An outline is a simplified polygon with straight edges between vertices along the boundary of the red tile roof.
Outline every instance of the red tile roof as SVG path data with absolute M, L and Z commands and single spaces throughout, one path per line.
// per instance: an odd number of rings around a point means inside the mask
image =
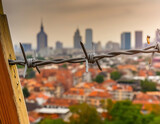
M 76 71 L 74 76 L 79 78 L 82 77 L 85 72 L 85 67 L 80 69 L 79 69 Z M 89 68 L 89 72 L 91 73 L 92 77 L 95 77 L 98 73 L 102 72 L 96 68 Z M 104 69 L 103 70 L 104 72 Z
M 117 84 L 112 86 L 112 90 L 116 90 L 127 91 L 133 91 L 133 88 L 132 87 L 128 85 L 123 85 Z
M 96 97 L 107 98 L 111 98 L 111 94 L 110 94 L 106 91 L 93 91 L 87 96 L 90 97 Z
M 78 104 L 78 101 L 76 100 L 67 99 L 57 98 L 49 98 L 45 104 L 44 102 L 44 105 L 48 105 L 57 106 L 64 107 L 68 107 L 72 105 Z
M 149 91 L 151 92 L 146 92 L 147 96 L 148 95 L 160 96 L 160 91 Z
M 36 120 L 31 116 L 29 116 L 29 121 L 30 123 L 34 123 Z
M 80 96 L 84 95 L 84 89 L 80 88 L 71 88 L 66 92 L 63 94 L 68 95 L 80 95 Z
M 133 71 L 137 71 L 137 69 L 135 65 L 119 65 L 117 66 L 118 70 L 127 69 L 129 69 Z
M 138 93 L 133 101 L 134 104 L 160 104 L 160 102 L 157 96 L 150 95 L 143 93 L 139 93 L 139 95 Z
M 118 83 L 117 82 L 111 79 L 107 79 L 109 80 L 105 80 L 102 84 L 102 86 L 111 85 Z
M 46 100 L 49 98 L 49 97 L 45 95 L 42 93 L 35 93 L 37 94 L 32 94 L 26 99 L 31 100 L 36 100 L 36 98 L 42 98 Z
M 46 83 L 42 86 L 47 87 L 53 88 L 54 87 L 53 83 L 48 83 L 50 82 Z
M 154 68 L 160 68 L 160 62 L 156 63 L 153 64 Z
M 34 123 L 39 117 L 40 119 L 40 115 L 38 113 L 31 111 L 33 112 L 29 112 L 28 114 L 30 123 Z
M 84 83 L 82 87 L 85 88 L 91 88 L 98 85 L 97 84 L 96 82 L 91 82 L 89 83 Z
M 145 77 L 150 76 L 151 76 L 155 75 L 153 71 L 149 70 L 141 70 L 143 69 L 139 70 L 138 75 L 139 76 Z
M 36 76 L 36 80 L 39 82 L 47 82 L 47 80 L 49 76 L 53 76 L 54 78 L 54 80 L 55 82 L 63 84 L 63 85 L 65 89 L 70 89 L 68 88 L 72 87 L 73 81 L 73 76 L 70 70 L 65 69 L 61 68 L 62 69 L 42 69 L 40 74 Z

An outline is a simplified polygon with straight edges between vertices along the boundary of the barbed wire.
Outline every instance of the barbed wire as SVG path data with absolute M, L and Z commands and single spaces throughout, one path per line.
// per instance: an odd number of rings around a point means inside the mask
M 93 53 L 88 54 L 85 48 L 83 43 L 81 41 L 80 44 L 84 53 L 85 57 L 73 58 L 67 59 L 63 59 L 45 60 L 37 60 L 34 58 L 29 58 L 28 60 L 24 51 L 24 49 L 21 43 L 20 42 L 20 46 L 23 56 L 24 60 L 8 60 L 10 66 L 11 65 L 20 65 L 25 66 L 24 77 L 25 77 L 27 69 L 28 68 L 36 68 L 39 73 L 40 73 L 40 71 L 38 67 L 50 64 L 54 64 L 71 63 L 80 63 L 85 62 L 86 64 L 86 72 L 88 72 L 88 63 L 92 64 L 96 63 L 99 69 L 102 70 L 102 69 L 98 61 L 104 58 L 108 58 L 115 57 L 119 55 L 132 55 L 140 53 L 152 53 L 152 55 L 151 60 L 153 57 L 154 53 L 160 53 L 160 43 L 158 42 L 156 42 L 156 44 L 143 49 L 133 49 L 125 51 L 107 52 L 109 53 L 98 55 L 96 55 Z

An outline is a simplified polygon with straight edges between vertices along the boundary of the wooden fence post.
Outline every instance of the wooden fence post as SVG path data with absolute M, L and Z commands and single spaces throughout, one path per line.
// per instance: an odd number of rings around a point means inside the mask
M 8 63 L 8 59 L 16 59 L 14 52 L 10 34 L 8 25 L 7 18 L 5 14 L 3 14 L 2 1 L 0 0 L 0 124 L 29 124 L 28 116 L 26 108 L 20 82 L 18 73 L 16 65 L 14 65 L 10 66 Z

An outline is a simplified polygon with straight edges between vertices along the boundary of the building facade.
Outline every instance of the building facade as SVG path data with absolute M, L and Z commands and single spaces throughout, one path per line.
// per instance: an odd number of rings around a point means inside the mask
M 136 31 L 135 34 L 135 48 L 138 49 L 142 48 L 142 31 Z
M 122 50 L 131 49 L 131 33 L 129 32 L 123 32 L 121 35 L 121 48 Z
M 44 31 L 43 22 L 41 25 L 41 29 L 39 33 L 37 35 L 37 51 L 39 51 L 41 49 L 47 48 L 48 46 L 48 45 L 47 41 L 48 43 L 47 39 L 47 35 Z
M 120 49 L 119 43 L 114 42 L 110 41 L 109 40 L 106 44 L 106 50 L 109 51 L 115 51 Z
M 87 50 L 92 50 L 92 41 L 93 43 L 92 36 L 92 29 L 86 29 L 86 33 L 85 37 L 86 43 L 85 45 Z
M 79 29 L 77 29 L 74 35 L 74 48 L 79 49 L 81 48 L 80 43 L 81 40 L 82 42 L 82 39 L 80 35 Z
M 96 42 L 98 43 L 92 43 L 94 44 L 93 47 L 93 52 L 95 51 L 99 51 L 97 52 L 102 51 L 102 46 L 100 41 Z M 95 50 L 94 51 L 94 49 L 95 49 Z
M 56 44 L 56 49 L 63 49 L 63 43 L 59 41 L 57 41 Z

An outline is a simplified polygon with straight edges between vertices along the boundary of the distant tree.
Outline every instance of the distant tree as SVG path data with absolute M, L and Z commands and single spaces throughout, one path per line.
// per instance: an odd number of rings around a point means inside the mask
M 158 72 L 160 71 L 156 72 L 156 75 L 160 76 L 160 72 Z
M 46 118 L 44 119 L 37 124 L 67 124 L 61 119 L 53 119 L 55 120 L 52 119 Z
M 150 108 L 150 106 L 152 106 L 152 113 L 157 116 L 160 116 L 160 105 L 158 104 L 153 104 L 151 105 L 150 104 L 148 108 Z
M 67 69 L 67 64 L 63 64 L 62 67 L 63 68 Z
M 28 55 L 25 57 L 29 58 L 32 58 L 32 55 Z
M 154 116 L 152 115 L 154 114 L 150 114 L 146 115 L 141 114 L 140 109 L 141 111 L 141 106 L 139 105 L 135 105 L 131 103 L 133 102 L 129 101 L 119 101 L 115 103 L 111 108 L 112 109 L 108 109 L 108 112 L 110 116 L 111 114 L 111 118 L 105 120 L 105 123 L 108 124 L 148 124 L 152 121 Z
M 40 60 L 45 60 L 45 58 L 40 56 L 38 56 L 37 59 Z
M 111 68 L 115 68 L 116 66 L 116 64 L 114 64 L 110 65 Z M 108 65 L 107 64 L 107 66 L 108 66 Z
M 106 107 L 109 112 L 112 108 L 114 104 L 112 100 L 110 99 L 108 99 L 107 102 L 107 107 Z
M 160 124 L 160 116 L 156 116 L 156 118 L 155 116 L 152 122 L 151 120 L 149 124 Z
M 25 67 L 21 65 L 17 65 L 17 68 L 23 68 Z
M 151 91 L 157 91 L 156 87 L 156 83 L 146 80 L 142 81 L 141 82 L 141 86 L 142 92 Z
M 116 80 L 120 79 L 121 77 L 121 73 L 117 71 L 113 71 L 115 72 L 111 72 L 111 79 Z
M 105 80 L 104 79 L 103 75 L 97 75 L 95 79 L 95 80 L 97 83 L 101 83 Z
M 25 98 L 29 97 L 30 95 L 29 91 L 28 91 L 27 87 L 24 87 L 23 90 L 23 94 Z
M 32 68 L 28 68 L 30 69 L 27 69 L 27 73 L 26 78 L 28 79 L 36 77 L 35 76 L 35 72 Z
M 135 75 L 137 72 L 136 71 L 132 71 L 133 74 Z
M 73 115 L 70 117 L 70 124 L 102 124 L 103 122 L 100 117 L 97 111 L 96 112 L 96 108 L 92 106 L 85 103 L 81 103 L 83 104 L 75 105 L 70 107 L 70 111 L 71 111 Z
M 109 112 L 110 108 L 111 110 L 114 104 L 112 100 L 110 99 L 102 99 L 101 102 L 101 104 L 103 108 L 108 110 Z

